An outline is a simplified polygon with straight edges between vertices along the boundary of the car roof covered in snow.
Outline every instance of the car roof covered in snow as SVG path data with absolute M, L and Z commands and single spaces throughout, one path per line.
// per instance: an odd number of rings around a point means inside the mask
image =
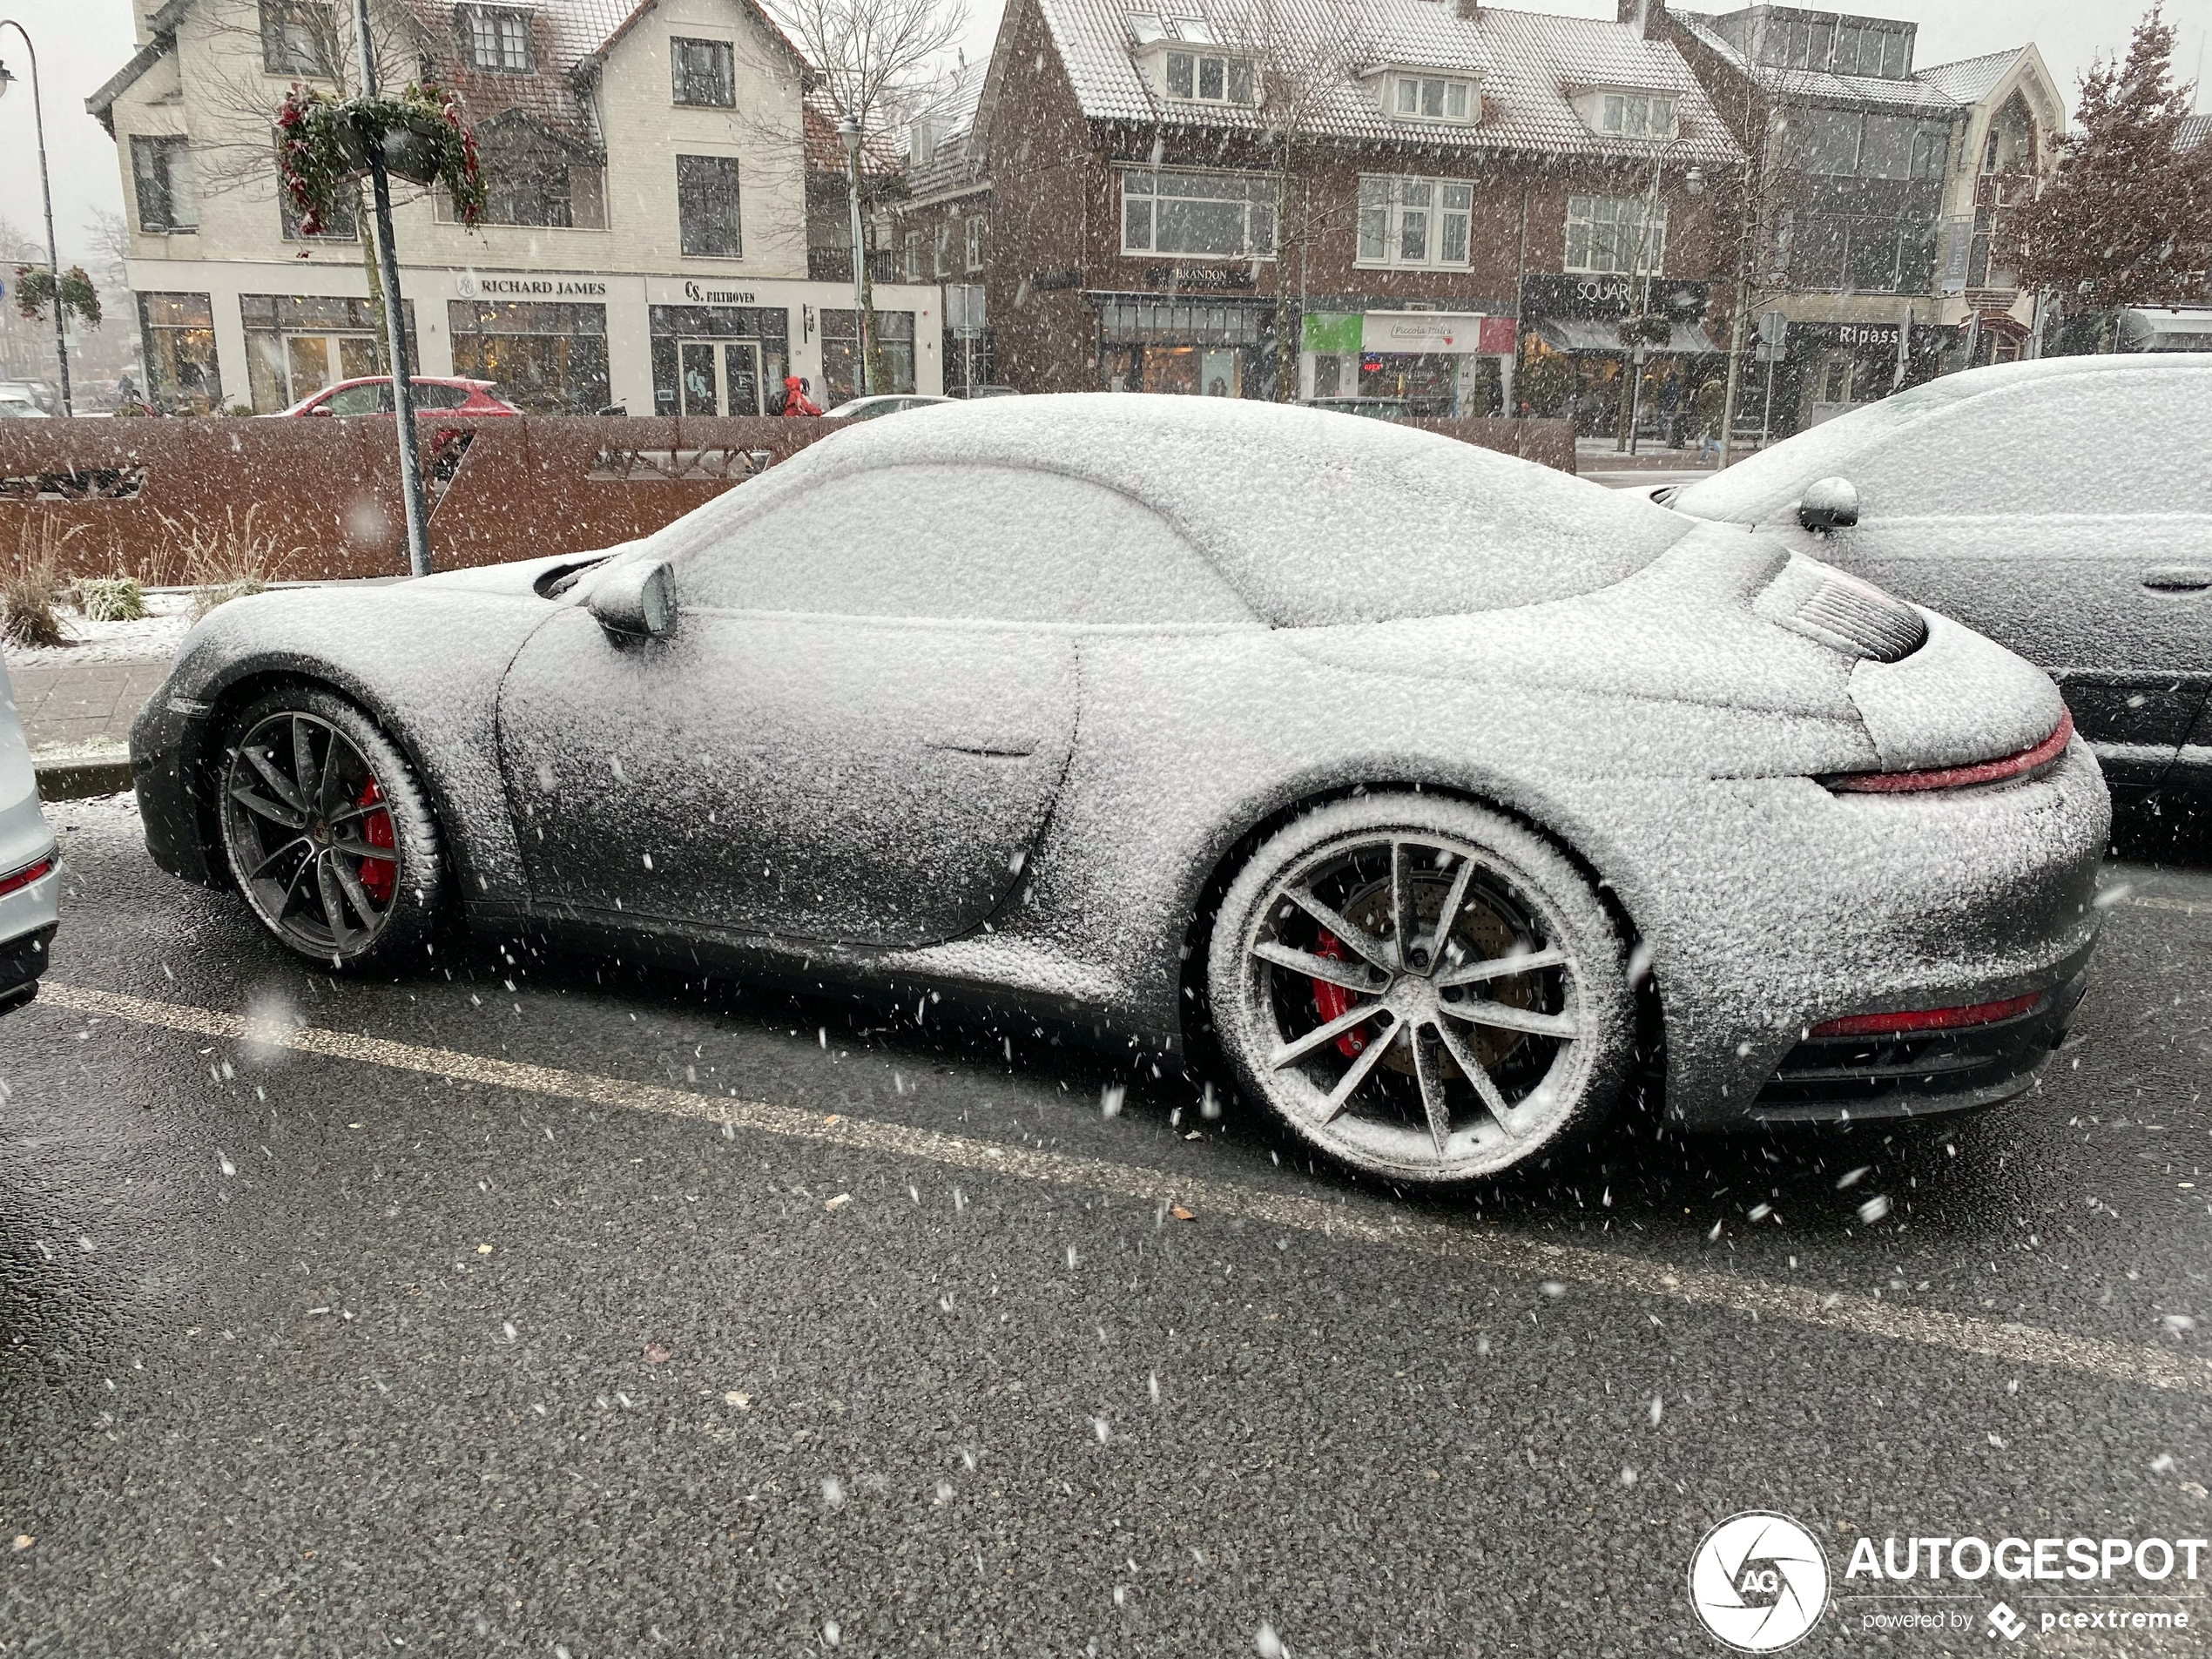
M 1010 468 L 1074 475 L 1123 494 L 1160 513 L 1263 617 L 1281 625 L 1310 626 L 1495 610 L 1588 593 L 1638 571 L 1688 531 L 1686 521 L 1630 493 L 1609 491 L 1563 473 L 1412 427 L 1258 401 L 1089 393 L 950 402 L 847 428 L 660 532 L 649 543 L 658 556 L 679 560 L 728 541 L 756 514 L 792 502 L 795 494 L 859 472 L 904 466 L 927 469 L 941 482 L 944 467 Z M 911 512 L 939 526 L 971 511 L 964 496 L 917 474 Z M 1040 580 L 1049 579 L 1054 549 L 1037 549 Z M 805 550 L 815 557 L 835 557 L 833 545 Z

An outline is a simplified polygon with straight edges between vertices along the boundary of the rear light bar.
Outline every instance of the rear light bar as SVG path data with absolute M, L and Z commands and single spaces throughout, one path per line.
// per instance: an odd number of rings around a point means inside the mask
M 2040 992 L 1992 1001 L 1940 1008 L 1909 1010 L 1851 1016 L 1828 1021 L 1812 1028 L 1808 1034 L 1811 1038 L 1870 1036 L 1947 1030 L 1998 1023 L 2032 1012 L 2043 999 Z
M 2003 759 L 1958 767 L 1892 772 L 1859 772 L 1834 774 L 1821 780 L 1830 790 L 1840 792 L 1904 792 L 1946 790 L 2006 781 L 2035 776 L 2054 765 L 2064 753 L 2075 730 L 2070 711 L 2066 711 L 2054 731 L 2042 741 Z
M 55 868 L 55 858 L 51 853 L 30 866 L 0 878 L 0 895 L 5 895 L 20 890 L 44 878 Z

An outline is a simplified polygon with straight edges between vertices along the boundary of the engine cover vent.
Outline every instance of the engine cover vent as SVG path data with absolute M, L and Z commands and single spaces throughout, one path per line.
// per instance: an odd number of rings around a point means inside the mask
M 1917 610 L 1871 584 L 1812 563 L 1793 558 L 1754 601 L 1753 610 L 1768 618 L 1851 656 L 1887 664 L 1902 660 L 1923 646 L 1929 634 L 1925 620 Z

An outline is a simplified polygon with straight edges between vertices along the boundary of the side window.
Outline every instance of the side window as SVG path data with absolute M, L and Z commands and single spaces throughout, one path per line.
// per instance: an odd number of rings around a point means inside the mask
M 345 388 L 332 395 L 324 406 L 337 416 L 366 415 L 391 411 L 389 382 L 372 382 Z
M 1845 472 L 1859 488 L 1864 523 L 1894 516 L 2212 514 L 2212 466 L 2189 463 L 2155 434 L 2212 428 L 2212 373 L 2150 368 L 2139 372 L 2113 371 L 2063 382 L 2031 382 L 2005 391 L 1968 398 L 1898 434 Z
M 679 568 L 679 590 L 685 605 L 790 612 L 1091 624 L 1250 622 L 1252 615 L 1202 557 L 1153 510 L 1104 487 L 1061 475 L 1009 468 L 919 464 L 887 467 L 823 482 L 738 523 L 725 545 L 699 552 Z
M 469 394 L 465 388 L 433 383 L 415 382 L 411 387 L 416 407 L 426 409 L 449 409 L 457 408 L 468 401 Z

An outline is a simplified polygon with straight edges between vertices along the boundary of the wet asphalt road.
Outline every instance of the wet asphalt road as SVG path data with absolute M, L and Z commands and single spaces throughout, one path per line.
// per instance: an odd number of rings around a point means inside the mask
M 2195 1356 L 2210 1322 L 2212 862 L 2140 823 L 2087 1004 L 2040 1097 L 1947 1132 L 1688 1143 L 1637 1124 L 1480 1198 L 1414 1204 L 1319 1171 L 1235 1105 L 1212 1121 L 1185 1080 L 1023 1033 L 923 1030 L 873 1010 L 487 955 L 405 984 L 334 983 L 281 957 L 230 899 L 172 884 L 145 860 L 127 802 L 64 806 L 71 883 L 55 982 L 888 1123 L 1204 1179 L 1700 1269 L 1754 1285 L 1743 1306 L 1647 1297 L 1207 1212 L 1178 1221 L 1151 1201 L 580 1101 L 200 1037 L 41 1001 L 0 1028 L 0 1652 L 72 1656 L 454 1654 L 1253 1654 L 1269 1627 L 1291 1655 L 1720 1654 L 1687 1610 L 1683 1575 L 1705 1528 L 1747 1507 L 1788 1512 L 1822 1536 L 1838 1575 L 1858 1534 L 2207 1534 L 2208 1396 L 1756 1314 L 1758 1284 L 1808 1286 Z M 1862 1581 L 1797 1652 L 2201 1652 L 2204 1637 L 1986 1637 L 1991 1601 L 1868 1602 Z M 1945 1605 L 1972 1615 L 1966 1632 L 1870 1634 L 1867 1610 Z

